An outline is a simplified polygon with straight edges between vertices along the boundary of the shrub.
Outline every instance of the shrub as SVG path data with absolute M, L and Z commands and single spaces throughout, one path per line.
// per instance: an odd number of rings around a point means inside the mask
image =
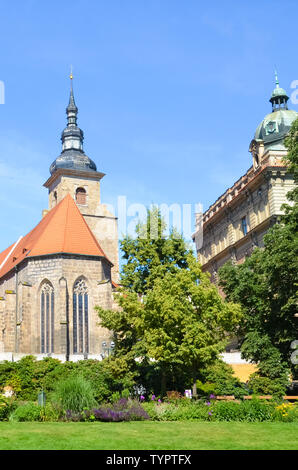
M 285 395 L 286 391 L 286 384 L 284 378 L 278 378 L 274 379 L 267 377 L 261 376 L 256 372 L 251 375 L 248 385 L 252 390 L 254 394 L 265 395 L 271 395 L 279 397 Z
M 195 401 L 185 400 L 181 400 L 174 403 L 165 402 L 160 404 L 153 402 L 142 403 L 142 405 L 152 420 L 157 421 L 181 421 L 185 420 L 218 421 L 240 421 L 245 422 L 282 421 L 298 421 L 298 404 L 294 405 L 288 404 L 278 405 L 273 401 L 269 401 L 256 399 L 251 400 L 237 401 L 219 401 L 213 400 L 207 401 L 199 400 Z
M 216 421 L 242 421 L 251 422 L 272 421 L 274 418 L 274 414 L 275 406 L 273 402 L 267 402 L 264 400 L 260 400 L 255 399 L 251 400 L 247 400 L 239 402 L 227 401 L 219 401 L 212 404 L 212 419 Z
M 8 420 L 10 414 L 12 413 L 16 406 L 16 402 L 15 402 L 14 398 L 7 398 L 2 395 L 0 395 L 0 421 L 4 421 Z
M 208 417 L 208 410 L 204 401 L 191 401 L 188 399 L 180 399 L 179 401 L 173 402 L 156 403 L 156 402 L 143 403 L 142 406 L 146 411 L 152 420 L 159 421 L 172 421 L 195 420 L 206 420 Z
M 234 374 L 232 367 L 220 360 L 217 360 L 214 364 L 199 372 L 201 379 L 197 381 L 198 394 L 203 397 L 207 397 L 211 394 L 223 396 L 224 395 L 233 395 L 237 398 L 242 398 L 249 393 L 247 389 Z
M 39 361 L 33 356 L 25 356 L 19 361 L 14 362 L 6 361 L 0 363 L 0 391 L 5 385 L 10 385 L 16 393 L 19 400 L 36 401 L 38 392 L 42 389 L 48 394 L 54 390 L 57 382 L 63 380 L 76 374 L 82 376 L 92 384 L 95 391 L 95 398 L 98 403 L 108 400 L 113 392 L 120 392 L 126 388 L 130 388 L 131 380 L 125 377 L 119 378 L 116 374 L 108 360 L 101 361 L 95 360 L 84 360 L 76 362 L 67 361 L 63 363 L 57 359 L 46 357 Z
M 177 391 L 167 391 L 167 401 L 176 401 L 181 399 L 182 397 L 181 393 Z
M 42 421 L 42 407 L 33 402 L 28 402 L 28 403 L 18 406 L 13 412 L 10 416 L 9 420 L 14 421 Z
M 90 382 L 85 379 L 80 375 L 76 376 L 72 376 L 64 380 L 58 382 L 55 387 L 54 391 L 52 395 L 52 402 L 60 411 L 64 411 L 69 410 L 75 413 L 80 413 L 85 409 L 89 409 L 96 406 L 95 392 Z

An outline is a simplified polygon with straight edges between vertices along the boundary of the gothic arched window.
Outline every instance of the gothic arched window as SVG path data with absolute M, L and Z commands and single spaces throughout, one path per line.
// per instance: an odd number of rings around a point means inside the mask
M 54 352 L 54 291 L 53 287 L 49 282 L 45 282 L 42 286 L 40 294 L 40 314 L 41 336 L 41 353 L 50 353 Z
M 76 202 L 77 204 L 86 205 L 86 190 L 84 188 L 80 187 L 76 189 Z
M 84 354 L 89 352 L 89 342 L 88 319 L 88 291 L 87 286 L 84 279 L 80 279 L 74 284 L 73 295 L 73 352 L 76 353 Z

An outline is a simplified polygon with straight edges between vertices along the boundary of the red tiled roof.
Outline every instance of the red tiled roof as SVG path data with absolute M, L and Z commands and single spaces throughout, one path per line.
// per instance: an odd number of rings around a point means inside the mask
M 110 262 L 94 236 L 71 196 L 67 195 L 60 203 L 47 213 L 37 226 L 30 232 L 16 243 L 0 253 L 0 278 L 7 273 L 26 258 L 59 253 L 66 253 L 105 257 Z
M 112 280 L 112 286 L 117 289 L 117 288 L 121 287 L 119 283 L 118 285 L 115 281 Z

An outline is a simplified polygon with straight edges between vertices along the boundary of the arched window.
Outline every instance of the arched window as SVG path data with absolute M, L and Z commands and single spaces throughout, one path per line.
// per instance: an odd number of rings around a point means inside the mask
M 76 189 L 76 202 L 77 204 L 86 205 L 86 190 L 84 188 L 80 187 Z
M 83 279 L 79 279 L 74 285 L 73 296 L 73 352 L 75 353 L 84 354 L 89 352 L 88 310 L 88 290 L 85 282 Z
M 54 290 L 52 286 L 49 282 L 45 282 L 42 286 L 40 294 L 40 315 L 41 337 L 41 353 L 50 353 L 54 352 Z

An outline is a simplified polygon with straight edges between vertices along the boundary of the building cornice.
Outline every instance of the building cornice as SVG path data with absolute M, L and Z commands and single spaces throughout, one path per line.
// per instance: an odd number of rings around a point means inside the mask
M 248 189 L 255 184 L 259 177 L 265 173 L 265 171 L 277 169 L 287 171 L 287 166 L 279 163 L 274 164 L 268 163 L 263 165 L 254 171 L 252 167 L 230 188 L 223 193 L 208 209 L 203 215 L 203 226 L 209 225 L 209 223 L 214 222 L 225 210 L 230 208 L 243 197 L 243 196 Z
M 53 173 L 44 184 L 43 186 L 47 188 L 49 188 L 55 181 L 55 180 L 61 176 L 67 176 L 87 179 L 96 180 L 100 181 L 105 175 L 104 173 L 91 171 L 84 171 L 61 168 L 60 168 Z

